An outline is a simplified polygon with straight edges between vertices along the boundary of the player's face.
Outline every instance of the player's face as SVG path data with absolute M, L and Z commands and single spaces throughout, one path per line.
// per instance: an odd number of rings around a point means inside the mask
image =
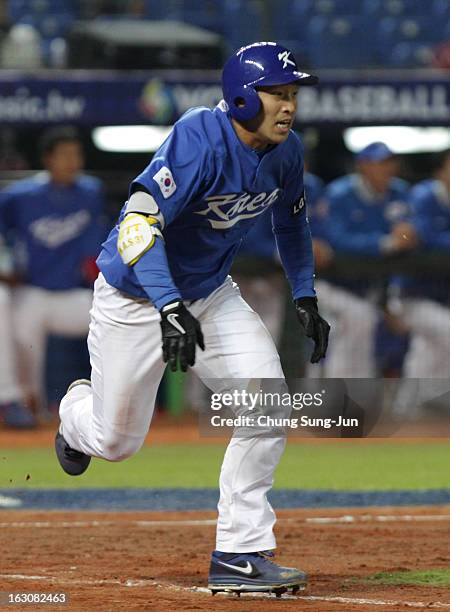
M 51 175 L 54 181 L 61 184 L 71 184 L 83 167 L 84 162 L 84 158 L 80 142 L 72 141 L 58 143 L 53 150 L 44 157 L 44 165 Z
M 275 145 L 283 142 L 287 139 L 295 118 L 297 107 L 297 95 L 299 87 L 294 83 L 276 86 L 269 86 L 258 88 L 258 94 L 261 101 L 261 108 L 256 118 L 243 124 L 240 124 L 241 130 L 237 133 L 243 141 L 254 149 L 263 149 L 270 145 Z
M 370 161 L 359 162 L 359 171 L 372 188 L 377 192 L 382 193 L 386 192 L 393 177 L 395 177 L 398 171 L 398 163 L 395 157 L 388 157 L 390 158 L 376 162 Z

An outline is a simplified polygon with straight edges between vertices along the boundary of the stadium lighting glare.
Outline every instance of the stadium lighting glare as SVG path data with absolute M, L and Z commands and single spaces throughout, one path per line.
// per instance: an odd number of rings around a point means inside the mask
M 370 143 L 377 141 L 382 141 L 396 154 L 438 152 L 450 147 L 450 129 L 442 127 L 420 127 L 398 126 L 372 126 L 368 127 L 361 127 L 349 128 L 344 131 L 344 142 L 347 148 L 353 153 L 357 153 Z
M 102 151 L 122 153 L 148 153 L 155 152 L 164 141 L 172 130 L 172 126 L 128 125 L 130 126 L 105 126 L 94 128 L 92 132 L 92 139 L 96 147 Z

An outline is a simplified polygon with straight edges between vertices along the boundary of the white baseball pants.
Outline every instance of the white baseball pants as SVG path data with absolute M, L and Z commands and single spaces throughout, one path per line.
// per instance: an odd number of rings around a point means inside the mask
M 60 406 L 62 432 L 70 447 L 89 455 L 113 461 L 120 461 L 136 453 L 144 442 L 151 422 L 157 390 L 165 368 L 162 358 L 160 318 L 158 311 L 145 300 L 127 296 L 106 283 L 101 274 L 96 281 L 88 342 L 92 369 L 92 388 L 83 385 L 75 387 L 63 399 Z M 186 303 L 193 315 L 200 321 L 205 340 L 206 351 L 197 350 L 194 371 L 216 392 L 224 392 L 232 379 L 271 378 L 284 379 L 277 350 L 272 339 L 258 316 L 242 298 L 236 285 L 228 278 L 223 285 L 206 298 Z M 273 474 L 284 449 L 285 437 L 255 437 L 232 437 L 226 451 L 220 475 L 220 497 L 216 549 L 225 552 L 249 552 L 275 548 L 274 530 L 275 516 L 266 496 L 273 483 Z
M 83 288 L 60 291 L 50 291 L 30 286 L 24 286 L 13 290 L 13 309 L 14 331 L 18 349 L 19 365 L 19 380 L 25 395 L 32 398 L 41 406 L 45 397 L 44 384 L 44 374 L 47 336 L 52 333 L 69 337 L 82 337 L 87 335 L 89 326 L 89 313 L 92 303 L 92 290 Z
M 450 308 L 439 303 L 428 299 L 411 298 L 403 300 L 403 313 L 405 321 L 411 332 L 411 344 L 405 360 L 404 369 L 404 378 L 450 378 L 449 356 L 450 352 Z
M 374 351 L 374 335 L 377 318 L 377 309 L 370 301 L 326 281 L 317 280 L 315 284 L 320 310 L 331 326 L 329 345 L 326 358 L 318 364 L 308 364 L 307 375 L 312 378 L 320 377 L 333 378 L 372 378 L 376 376 L 376 369 Z
M 14 344 L 13 333 L 12 302 L 10 289 L 6 285 L 0 284 L 0 341 L 1 345 L 0 356 L 0 404 L 22 401 L 22 395 L 19 386 L 16 371 L 16 353 Z
M 395 397 L 393 405 L 393 414 L 400 419 L 415 420 L 423 414 L 423 403 L 438 398 L 441 394 L 444 398 L 448 392 L 450 373 L 449 359 L 450 351 L 450 308 L 437 302 L 428 299 L 414 298 L 407 298 L 395 304 L 411 332 L 410 346 L 405 359 L 403 370 L 404 381 L 400 386 Z

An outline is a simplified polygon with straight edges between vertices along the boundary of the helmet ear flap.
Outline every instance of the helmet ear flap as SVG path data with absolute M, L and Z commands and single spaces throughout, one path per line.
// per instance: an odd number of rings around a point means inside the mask
M 261 103 L 260 99 L 255 89 L 252 86 L 244 85 L 242 86 L 234 87 L 231 96 L 226 100 L 230 110 L 232 117 L 239 121 L 247 121 L 253 119 L 258 113 L 260 109 Z

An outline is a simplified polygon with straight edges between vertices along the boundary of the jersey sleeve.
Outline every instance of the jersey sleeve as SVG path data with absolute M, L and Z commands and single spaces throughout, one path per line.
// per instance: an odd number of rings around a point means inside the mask
M 410 220 L 416 229 L 425 247 L 429 249 L 441 250 L 450 250 L 450 231 L 437 231 L 433 226 L 433 215 L 430 214 L 433 204 L 430 200 L 432 199 L 431 192 L 420 189 L 413 189 L 409 200 L 410 208 Z
M 338 195 L 328 191 L 325 195 L 325 201 L 328 212 L 327 218 L 328 226 L 328 238 L 333 248 L 337 251 L 355 254 L 373 256 L 380 255 L 382 251 L 382 242 L 385 234 L 378 230 L 360 232 L 356 232 L 349 227 L 348 221 L 351 217 L 351 209 L 344 193 Z
M 170 135 L 156 153 L 150 164 L 131 184 L 130 194 L 142 188 L 153 196 L 161 212 L 165 226 L 169 225 L 193 199 L 197 199 L 206 188 L 211 171 L 211 160 L 212 156 L 205 132 L 198 124 L 188 120 L 180 120 L 174 127 Z M 182 298 L 175 284 L 170 270 L 164 243 L 161 239 L 157 239 L 154 246 L 141 257 L 133 267 L 137 280 L 158 310 L 171 301 Z
M 212 155 L 206 135 L 198 124 L 192 125 L 193 121 L 181 120 L 174 127 L 170 135 L 156 153 L 151 162 L 140 175 L 136 177 L 131 186 L 131 193 L 139 189 L 140 185 L 153 196 L 157 203 L 164 218 L 165 225 L 169 225 L 193 199 L 198 197 L 205 190 L 212 172 Z
M 311 236 L 306 211 L 303 178 L 303 166 L 299 165 L 291 174 L 286 185 L 283 199 L 275 203 L 272 212 L 273 229 L 282 264 L 292 289 L 293 298 L 308 297 L 315 297 L 314 282 L 314 265 Z

